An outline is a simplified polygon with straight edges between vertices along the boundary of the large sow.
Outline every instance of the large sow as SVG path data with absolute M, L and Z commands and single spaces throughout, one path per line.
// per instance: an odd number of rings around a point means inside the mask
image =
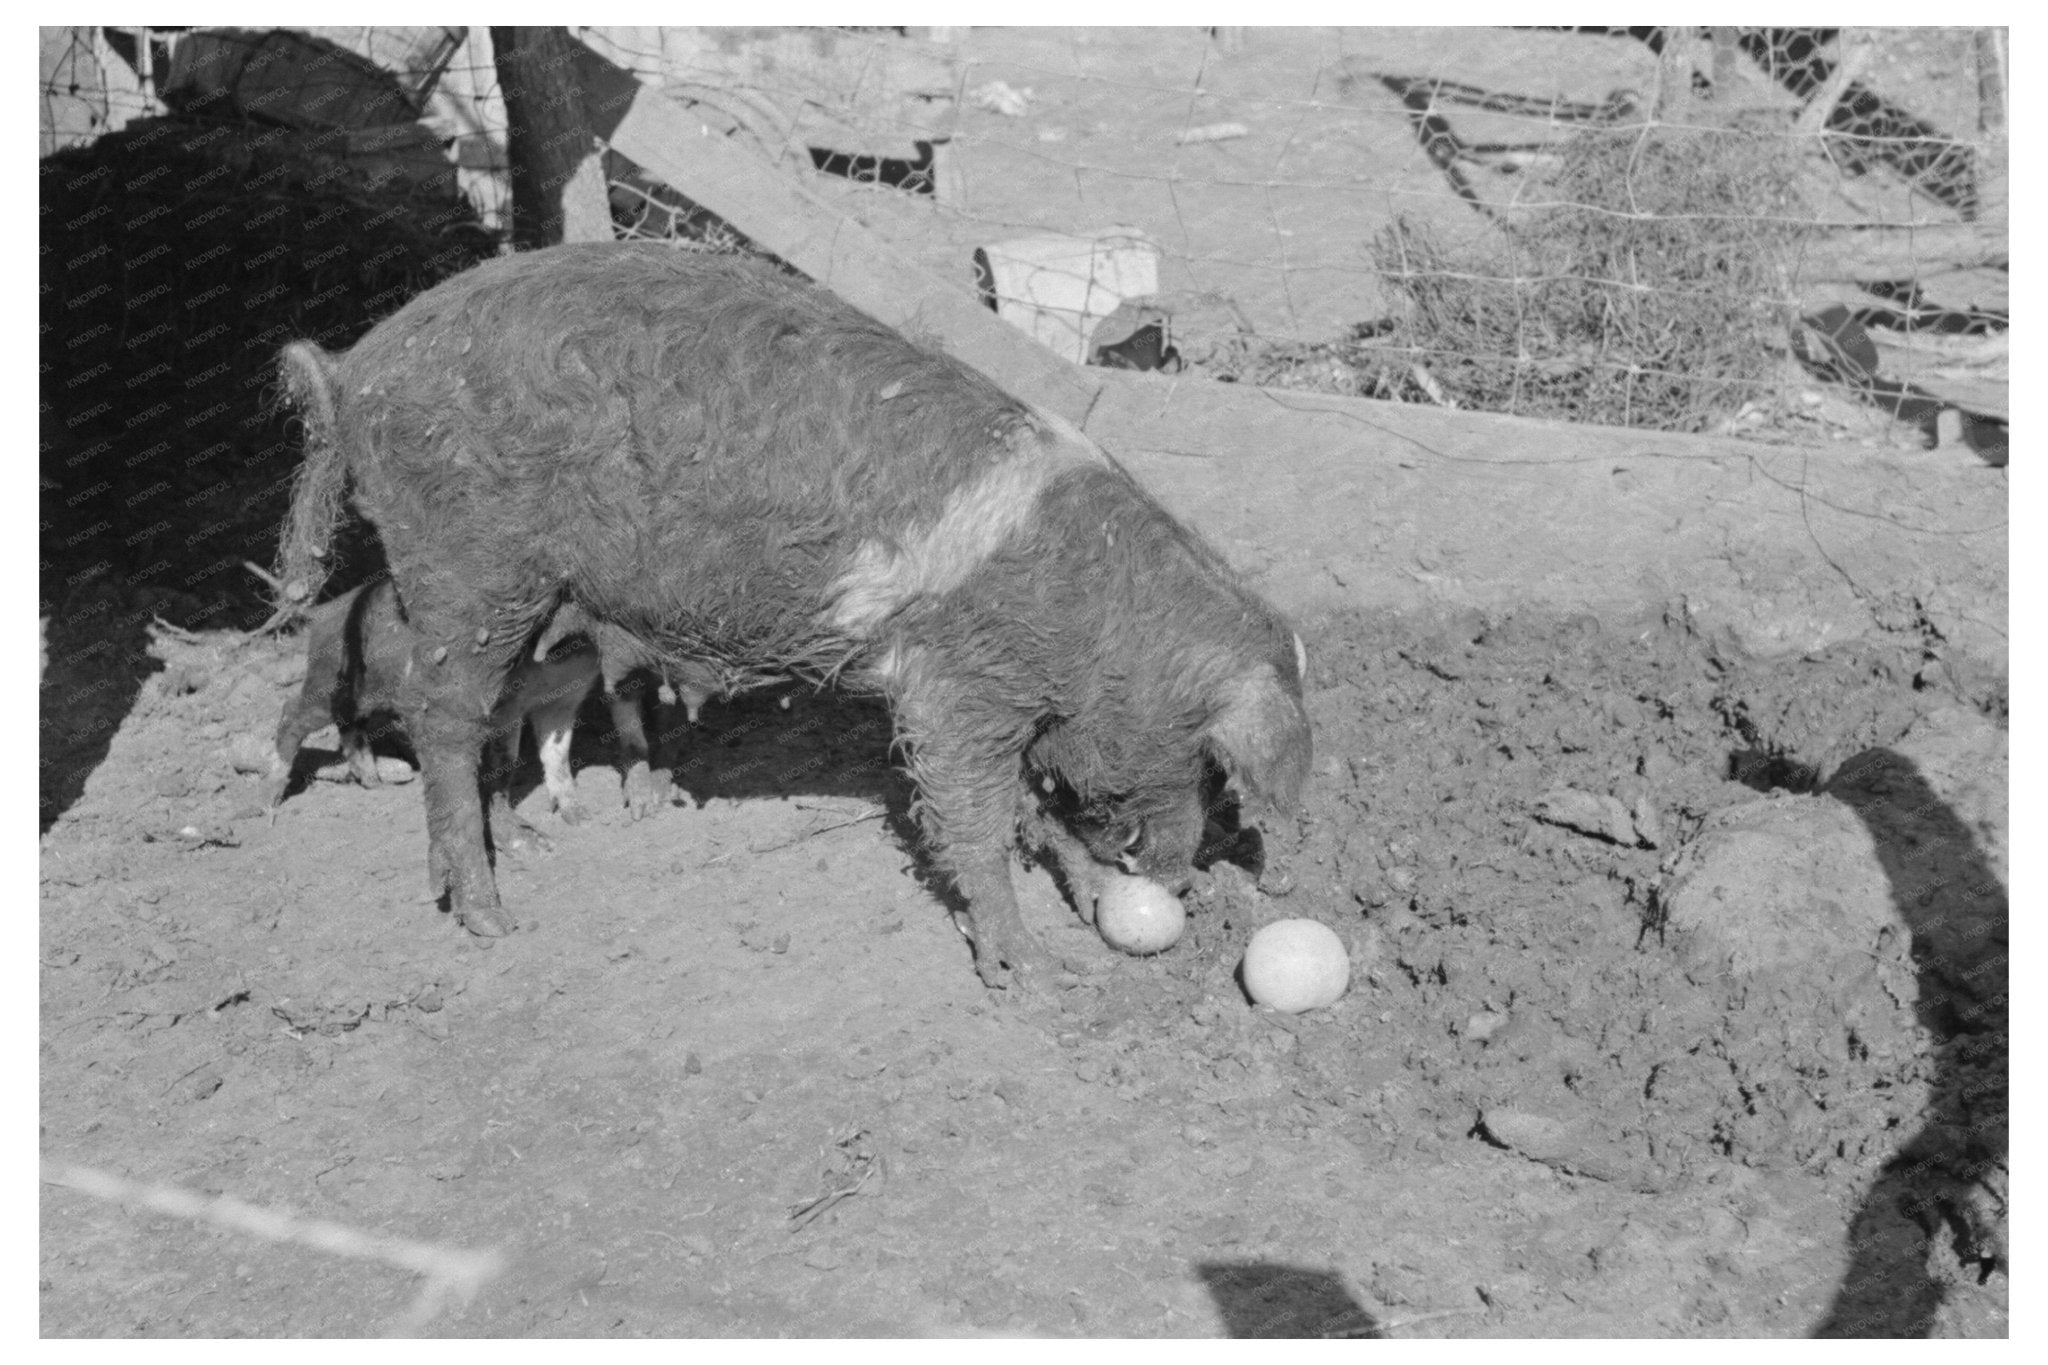
M 476 774 L 483 737 L 505 681 L 558 608 L 572 608 L 604 631 L 603 651 L 725 693 L 793 675 L 868 689 L 889 699 L 932 855 L 961 891 L 979 974 L 999 986 L 1047 961 L 1018 915 L 1008 862 L 1019 835 L 1053 849 L 1086 907 L 1113 866 L 1184 887 L 1217 791 L 1291 810 L 1311 764 L 1301 643 L 1288 624 L 1083 434 L 1014 400 L 961 363 L 916 345 L 825 292 L 758 263 L 643 244 L 577 244 L 497 259 L 440 285 L 386 319 L 343 356 L 298 343 L 284 354 L 286 385 L 321 400 L 306 403 L 307 453 L 285 537 L 280 575 L 293 601 L 313 600 L 345 489 L 380 534 L 415 642 L 418 715 L 407 719 L 424 773 L 431 885 L 473 933 L 509 932 L 488 862 Z M 331 374 L 325 394 L 304 375 Z

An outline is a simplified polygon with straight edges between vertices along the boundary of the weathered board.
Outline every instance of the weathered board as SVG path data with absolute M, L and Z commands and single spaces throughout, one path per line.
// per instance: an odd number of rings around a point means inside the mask
M 593 53 L 587 78 L 596 130 L 618 150 L 877 318 L 931 338 L 1017 395 L 1079 422 L 1177 512 L 1203 528 L 1283 606 L 1305 614 L 1335 607 L 1536 607 L 1624 614 L 1676 608 L 1764 653 L 1805 651 L 1886 627 L 1884 613 L 1913 602 L 1960 652 L 2003 663 L 2007 620 L 2006 476 L 1948 452 L 1918 454 L 1770 447 L 1731 440 L 1590 427 L 1071 366 L 998 319 L 966 287 L 941 279 L 845 209 Z
M 958 286 L 936 277 L 904 258 L 886 238 L 860 225 L 806 191 L 800 181 L 754 151 L 706 125 L 704 119 L 587 48 L 578 55 L 594 134 L 684 195 L 721 217 L 758 244 L 873 315 L 908 332 L 937 335 L 954 355 L 995 378 L 1020 397 L 1076 422 L 1084 418 L 1096 388 L 1088 374 L 1066 363 L 988 310 L 963 278 Z
M 738 119 L 774 153 L 818 147 L 855 155 L 908 159 L 918 157 L 917 141 L 941 141 L 953 133 L 959 76 L 955 55 L 946 45 L 891 33 L 812 27 L 641 27 L 590 27 L 577 33 L 594 52 L 673 93 L 709 100 Z

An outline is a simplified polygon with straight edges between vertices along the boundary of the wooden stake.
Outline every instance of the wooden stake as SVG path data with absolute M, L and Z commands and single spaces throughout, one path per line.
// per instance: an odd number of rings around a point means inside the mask
M 574 64 L 581 49 L 562 28 L 491 26 L 490 36 L 508 117 L 508 162 L 513 191 L 512 227 L 514 244 L 525 250 L 572 241 L 610 241 L 614 237 L 601 159 L 586 119 Z
M 2001 28 L 1980 28 L 1975 31 L 1973 42 L 1978 81 L 1980 131 L 1991 133 L 2003 132 L 2007 124 L 2008 65 L 2009 61 L 2008 30 Z

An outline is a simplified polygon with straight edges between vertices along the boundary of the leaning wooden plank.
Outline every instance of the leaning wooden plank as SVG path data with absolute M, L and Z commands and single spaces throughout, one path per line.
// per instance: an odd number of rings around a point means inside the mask
M 593 131 L 621 153 L 733 226 L 757 243 L 873 316 L 910 333 L 926 335 L 1018 397 L 1076 423 L 1084 420 L 1100 382 L 1051 353 L 984 307 L 968 283 L 968 262 L 962 261 L 958 285 L 939 279 L 904 258 L 888 241 L 806 192 L 792 177 L 724 137 L 710 135 L 699 118 L 587 48 L 577 54 Z
M 957 53 L 943 45 L 896 35 L 820 28 L 668 27 L 654 30 L 594 27 L 583 31 L 584 43 L 616 64 L 665 88 L 684 86 L 729 91 L 764 100 L 782 109 L 804 142 L 842 152 L 906 158 L 917 157 L 916 140 L 951 137 L 956 121 Z
M 1922 452 L 1767 446 L 1729 439 L 1561 423 L 1118 371 L 1102 371 L 1103 391 L 1085 427 L 1175 513 L 1203 529 L 1276 603 L 1308 620 L 1325 610 L 1518 609 L 1592 612 L 1613 625 L 1674 610 L 1762 655 L 1796 654 L 1896 627 L 1884 613 L 1915 600 L 1954 649 L 1991 663 L 2004 660 L 2008 608 L 2006 475 L 1971 458 L 1930 457 Z
M 1879 375 L 1904 383 L 1975 414 L 2009 420 L 2009 336 L 2004 332 L 1985 337 L 1946 337 L 1932 334 L 1884 335 L 1873 337 L 1880 358 Z
M 1802 280 L 1907 280 L 1937 271 L 1991 267 L 2005 268 L 2009 261 L 2009 240 L 2005 221 L 1996 222 L 1877 225 L 1855 229 L 1838 229 L 1821 234 L 1795 264 L 1795 271 Z

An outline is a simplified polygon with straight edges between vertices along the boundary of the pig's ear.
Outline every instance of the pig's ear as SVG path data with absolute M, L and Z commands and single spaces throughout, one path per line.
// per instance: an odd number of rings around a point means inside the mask
M 1202 733 L 1202 743 L 1243 797 L 1254 798 L 1287 813 L 1297 806 L 1311 765 L 1311 740 L 1309 722 L 1302 702 L 1281 681 L 1272 665 L 1262 665 L 1229 686 L 1217 712 Z

